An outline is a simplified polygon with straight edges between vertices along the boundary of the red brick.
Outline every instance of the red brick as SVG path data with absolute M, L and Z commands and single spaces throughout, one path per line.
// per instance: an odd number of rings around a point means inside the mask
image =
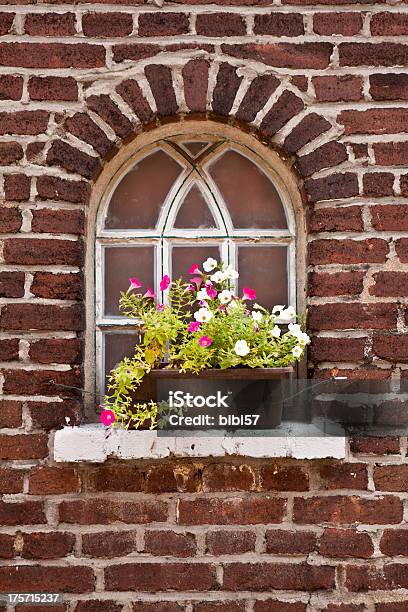
M 34 425 L 48 431 L 52 429 L 60 428 L 69 424 L 70 426 L 79 425 L 81 421 L 81 405 L 79 401 L 65 399 L 61 402 L 30 402 L 29 405 L 30 414 Z
M 325 565 L 315 566 L 304 563 L 297 564 L 283 563 L 232 563 L 224 565 L 224 575 L 223 584 L 225 589 L 236 591 L 267 591 L 275 589 L 284 590 L 298 590 L 305 591 L 326 590 L 334 587 L 334 568 Z
M 327 608 L 326 608 L 321 612 L 366 612 L 366 608 L 364 604 L 329 604 Z
M 304 555 L 309 554 L 317 550 L 317 537 L 314 532 L 306 531 L 298 531 L 275 529 L 266 531 L 266 552 L 270 554 L 297 555 Z
M 90 193 L 90 187 L 86 182 L 82 181 L 68 180 L 50 176 L 41 176 L 37 178 L 37 190 L 39 198 L 45 200 L 61 200 L 73 203 L 81 203 L 85 204 L 88 202 Z
M 145 36 L 151 37 L 160 36 L 173 36 L 185 34 L 188 34 L 189 30 L 189 17 L 187 14 L 179 13 L 157 13 L 143 13 L 139 15 L 138 24 L 138 35 L 142 37 Z
M 75 300 L 81 300 L 83 296 L 83 280 L 81 275 L 76 273 L 58 274 L 54 274 L 50 272 L 36 272 L 30 290 L 35 296 L 50 299 Z
M 162 522 L 167 520 L 167 506 L 166 502 L 157 500 L 147 501 L 118 501 L 105 498 L 96 499 L 89 499 L 69 501 L 64 501 L 60 504 L 59 509 L 60 522 L 75 523 L 86 525 L 97 524 L 111 524 L 116 522 L 129 523 L 139 523 Z
M 42 110 L 37 110 L 33 111 L 1 112 L 0 114 L 0 134 L 29 135 L 36 135 L 45 132 L 47 128 L 49 119 L 49 113 Z
M 306 181 L 305 186 L 306 191 L 311 202 L 338 199 L 346 199 L 358 195 L 359 191 L 357 175 L 353 173 L 348 172 L 341 174 L 333 174 L 324 178 L 314 179 L 310 179 Z
M 137 602 L 133 603 L 132 611 L 135 612 L 184 612 L 185 608 L 175 602 L 167 602 L 163 601 L 157 602 L 148 602 L 145 601 L 141 602 Z M 235 612 L 234 610 L 231 612 Z
M 129 106 L 135 113 L 141 122 L 146 123 L 152 119 L 153 113 L 140 87 L 136 81 L 131 79 L 128 79 L 119 84 L 116 88 L 117 93 L 122 97 Z M 184 68 L 183 70 L 183 77 L 184 75 Z M 188 65 L 192 63 L 191 61 Z M 186 101 L 187 103 L 187 96 Z
M 0 361 L 18 361 L 19 357 L 19 339 L 5 339 L 0 341 Z
M 268 44 L 253 44 L 231 45 L 223 44 L 222 49 L 223 53 L 241 59 L 258 61 L 265 64 L 277 67 L 300 69 L 323 69 L 328 67 L 333 48 L 330 43 L 320 42 L 322 43 L 310 43 L 294 44 L 290 43 Z
M 183 534 L 168 530 L 156 531 L 147 531 L 145 534 L 145 552 L 159 556 L 165 556 L 180 557 L 182 558 L 194 556 L 197 548 L 194 534 L 189 533 Z
M 197 15 L 196 20 L 196 31 L 198 35 L 213 37 L 244 36 L 246 33 L 246 24 L 242 17 L 238 14 L 230 13 L 206 13 Z
M 8 239 L 4 241 L 4 261 L 10 264 L 33 265 L 52 265 L 59 264 L 77 266 L 83 265 L 83 242 L 53 239 Z
M 284 142 L 284 148 L 289 153 L 294 153 L 332 127 L 328 121 L 316 113 L 311 113 L 301 120 L 299 124 L 297 124 L 286 138 Z
M 15 435 L 0 435 L 0 459 L 7 460 L 45 458 L 48 454 L 48 449 L 47 444 L 48 440 L 48 436 L 44 434 L 19 434 Z
M 370 88 L 370 95 L 375 100 L 396 100 L 400 99 L 404 100 L 408 100 L 408 75 L 403 73 L 398 73 L 394 74 L 374 74 L 369 76 Z
M 76 537 L 72 534 L 64 532 L 33 532 L 22 534 L 23 542 L 23 546 L 21 556 L 27 559 L 54 559 L 69 556 L 73 551 Z
M 21 427 L 22 423 L 22 407 L 20 402 L 12 400 L 0 400 L 0 428 L 8 427 L 9 428 L 16 428 Z
M 406 174 L 400 176 L 400 186 L 401 196 L 404 197 L 408 197 L 408 175 Z
M 309 244 L 309 264 L 316 265 L 338 263 L 344 264 L 363 263 L 385 263 L 389 249 L 388 243 L 385 240 L 377 238 L 362 240 L 331 240 L 329 239 L 315 240 Z
M 0 13 L 0 35 L 5 35 L 10 32 L 14 20 L 15 14 L 13 13 Z
M 228 524 L 240 524 L 245 525 L 261 523 L 278 523 L 282 521 L 286 504 L 286 500 L 279 498 L 272 498 L 268 496 L 255 496 L 253 497 L 213 498 L 180 499 L 179 504 L 179 523 L 186 525 L 215 524 L 223 525 Z
M 65 125 L 68 131 L 78 138 L 89 144 L 102 156 L 106 156 L 116 148 L 113 142 L 109 140 L 104 131 L 95 123 L 94 123 L 86 113 L 77 113 L 66 120 Z
M 323 534 L 320 540 L 320 554 L 329 557 L 342 558 L 353 557 L 366 559 L 371 557 L 374 552 L 374 547 L 370 536 L 366 533 L 360 533 L 353 530 L 330 529 L 326 529 Z
M 194 464 L 187 467 L 183 465 L 179 466 L 167 463 L 160 463 L 152 466 L 148 468 L 145 474 L 145 489 L 147 493 L 182 492 L 196 492 L 200 486 L 200 474 L 197 468 Z
M 45 13 L 43 14 L 27 14 L 25 18 L 24 29 L 26 34 L 33 36 L 48 36 L 59 37 L 75 35 L 76 34 L 75 25 L 75 13 Z
M 408 488 L 408 465 L 384 465 L 374 467 L 374 483 L 377 490 L 399 492 L 405 492 Z
M 144 482 L 144 476 L 141 470 L 136 467 L 129 465 L 118 465 L 110 466 L 104 465 L 89 473 L 89 488 L 93 491 L 106 491 L 129 492 L 137 492 L 143 490 Z
M 97 38 L 102 37 L 120 37 L 127 36 L 132 33 L 133 27 L 133 21 L 131 13 L 115 12 L 108 13 L 87 13 L 82 16 L 82 27 L 84 35 Z
M 337 232 L 352 231 L 358 232 L 363 230 L 362 209 L 358 206 L 344 206 L 346 207 L 316 209 L 311 211 L 309 217 L 309 231 L 315 233 L 333 231 Z
M 257 600 L 255 603 L 254 612 L 306 612 L 306 604 L 301 602 L 296 602 L 290 603 L 290 602 L 274 600 L 269 599 L 267 600 Z
M 158 573 L 156 563 L 128 563 L 130 564 L 113 565 L 105 569 L 105 584 L 107 590 L 127 591 L 131 590 L 140 591 L 155 591 L 160 590 L 189 591 L 193 590 L 206 591 L 216 588 L 216 581 L 215 568 L 209 564 L 201 563 L 190 564 L 186 563 L 167 563 L 162 565 Z
M 2 142 L 0 145 L 0 165 L 10 165 L 15 163 L 22 159 L 23 155 L 23 150 L 20 144 L 16 142 Z
M 386 166 L 391 165 L 406 165 L 408 162 L 408 142 L 386 143 L 377 143 L 373 145 L 373 147 L 375 158 L 377 164 Z
M 252 468 L 247 465 L 232 465 L 221 463 L 208 465 L 204 468 L 202 476 L 203 486 L 203 491 L 244 491 L 253 490 L 255 486 L 255 474 Z
M 21 493 L 23 492 L 24 472 L 23 470 L 17 470 L 5 467 L 0 469 L 0 494 L 6 494 Z
M 319 473 L 321 480 L 321 487 L 328 490 L 345 489 L 366 490 L 368 485 L 367 469 L 365 464 L 361 463 L 351 463 L 325 462 L 319 465 Z
M 326 361 L 333 362 L 353 362 L 362 361 L 364 357 L 365 338 L 340 338 L 314 337 L 310 349 L 310 357 L 313 361 L 322 362 Z
M 336 166 L 347 160 L 348 156 L 346 148 L 344 144 L 334 141 L 332 141 L 317 148 L 310 153 L 296 159 L 296 165 L 302 176 L 307 177 L 322 169 Z
M 66 385 L 70 386 L 81 387 L 82 383 L 82 379 L 80 369 L 64 371 L 46 370 L 39 371 L 37 370 L 3 370 L 5 379 L 4 386 L 4 390 L 6 394 L 29 395 L 44 395 L 49 396 L 62 394 L 68 396 L 74 394 L 69 389 L 65 389 L 61 393 L 61 388 L 54 385 Z M 48 328 L 51 327 L 48 320 Z
M 261 466 L 260 471 L 261 485 L 263 490 L 284 491 L 307 491 L 309 488 L 309 479 L 307 474 L 302 467 L 294 465 L 283 465 L 273 462 L 269 462 L 268 464 Z
M 228 63 L 222 63 L 219 68 L 217 79 L 213 94 L 212 107 L 213 111 L 219 114 L 219 115 L 228 116 L 230 112 L 243 77 L 238 76 L 236 68 Z
M 52 592 L 77 593 L 84 593 L 94 591 L 95 579 L 92 568 L 77 564 L 74 566 L 53 566 L 47 565 L 47 569 L 45 572 L 43 566 L 39 565 L 22 565 L 10 567 L 4 567 L 0 568 L 0 589 L 3 591 L 14 591 L 17 585 L 22 592 L 35 592 L 40 583 L 43 591 Z
M 227 530 L 217 530 L 215 531 L 208 531 L 206 538 L 206 544 L 208 553 L 215 556 L 235 554 L 242 554 L 248 552 L 255 552 L 256 533 L 252 531 L 245 531 L 239 530 L 235 531 Z
M 393 187 L 394 181 L 394 175 L 390 173 L 380 172 L 365 174 L 363 178 L 363 191 L 365 196 L 374 197 L 379 197 L 392 196 L 394 193 Z
M 229 601 L 224 602 L 208 601 L 204 601 L 206 602 L 195 603 L 193 608 L 193 612 L 244 612 L 245 608 L 244 609 L 245 604 L 243 601 L 242 603 Z M 166 612 L 165 610 L 162 612 Z
M 0 233 L 14 233 L 18 232 L 21 227 L 22 223 L 22 219 L 21 212 L 15 208 L 2 206 L 0 209 Z
M 171 69 L 167 66 L 155 65 L 150 65 L 145 67 L 145 74 L 147 78 L 156 102 L 157 110 L 159 115 L 166 116 L 175 114 L 178 109 L 177 103 L 173 86 Z
M 375 604 L 375 612 L 406 612 L 408 604 L 408 599 L 403 601 L 395 601 L 387 603 L 379 603 Z
M 207 99 L 208 81 L 209 63 L 205 60 L 198 59 L 189 61 L 183 68 L 182 73 L 184 84 L 184 94 L 186 103 L 189 109 L 193 112 L 199 112 L 203 113 L 206 111 Z
M 54 140 L 47 154 L 47 161 L 48 165 L 56 165 L 61 167 L 70 172 L 77 173 L 86 178 L 95 178 L 100 170 L 100 163 L 98 159 L 89 155 L 61 140 Z
M 161 47 L 157 45 L 147 44 L 121 44 L 113 46 L 113 60 L 118 63 L 128 60 L 135 61 L 139 61 L 146 58 L 155 56 L 161 51 Z
M 136 550 L 136 534 L 132 531 L 116 531 L 111 533 L 107 532 L 103 533 L 93 533 L 83 534 L 82 539 L 82 554 L 97 558 L 103 557 L 110 558 L 124 556 Z
M 274 13 L 270 14 L 255 15 L 254 28 L 254 33 L 264 35 L 294 37 L 299 36 L 304 34 L 303 16 L 299 14 L 283 13 Z
M 356 523 L 377 524 L 401 523 L 403 510 L 401 500 L 393 496 L 388 496 L 365 498 L 361 498 L 354 496 L 330 496 L 326 497 L 294 498 L 293 521 L 300 524 L 311 524 L 324 522 L 350 524 Z
M 3 307 L 0 316 L 0 330 L 28 330 L 33 329 L 44 330 L 79 331 L 83 329 L 83 310 L 81 306 L 77 305 L 66 307 L 55 306 L 51 305 L 29 304 L 10 304 Z
M 78 88 L 75 79 L 71 77 L 48 77 L 31 77 L 28 84 L 28 91 L 31 100 L 67 101 L 76 101 L 78 98 Z
M 72 468 L 63 468 L 39 466 L 31 471 L 29 477 L 29 493 L 36 495 L 52 495 L 68 493 L 80 492 L 80 480 L 76 469 Z
M 408 261 L 408 239 L 403 238 L 396 241 L 396 251 L 399 258 L 402 263 L 407 263 Z
M 400 445 L 399 438 L 395 437 L 367 437 L 352 437 L 350 440 L 350 450 L 354 453 L 381 455 L 397 454 L 400 453 Z
M 408 231 L 408 208 L 404 205 L 392 205 L 388 204 L 386 205 L 377 205 L 370 208 L 372 226 L 379 231 Z
M 82 341 L 78 339 L 44 339 L 30 343 L 29 355 L 30 359 L 35 362 L 48 364 L 51 363 L 66 363 L 64 364 L 80 363 L 82 356 Z
M 0 100 L 20 100 L 22 95 L 23 89 L 23 78 L 18 76 L 8 75 L 2 75 L 0 78 Z
M 348 590 L 357 592 L 361 591 L 376 590 L 389 590 L 391 588 L 391 582 L 384 577 L 384 572 L 379 568 L 371 565 L 369 566 L 356 566 L 348 565 L 346 569 L 346 574 L 345 585 Z
M 367 304 L 354 303 L 336 304 L 326 304 L 310 307 L 309 312 L 309 325 L 310 329 L 324 330 L 337 329 L 396 329 L 397 311 L 396 305 L 389 303 Z
M 313 22 L 313 29 L 317 34 L 325 36 L 339 35 L 348 36 L 353 36 L 357 34 L 361 31 L 363 23 L 363 17 L 361 13 L 357 12 L 346 12 L 336 13 L 331 11 L 324 13 L 318 13 L 314 15 Z
M 408 46 L 403 44 L 385 42 L 379 43 L 341 43 L 339 46 L 339 58 L 340 66 L 360 66 L 364 65 L 371 66 L 402 66 L 407 64 L 408 58 Z
M 291 76 L 290 82 L 301 91 L 303 92 L 307 92 L 308 88 L 308 78 L 305 76 L 300 75 L 296 75 L 292 77 Z
M 388 556 L 395 556 L 399 555 L 408 556 L 408 529 L 385 529 L 380 541 L 380 549 L 382 553 Z
M 368 160 L 368 146 L 367 144 L 357 143 L 350 143 L 351 148 L 355 159 L 361 159 Z
M 408 296 L 408 274 L 404 272 L 389 272 L 385 271 L 373 274 L 373 277 L 375 284 L 369 288 L 370 295 L 381 296 L 379 297 Z
M 90 96 L 87 100 L 88 107 L 99 115 L 114 131 L 119 137 L 123 138 L 129 135 L 133 130 L 132 124 L 126 116 L 120 111 L 118 107 L 111 99 L 108 95 L 101 95 L 97 96 Z
M 74 612 L 120 612 L 124 609 L 122 604 L 118 604 L 113 601 L 105 600 L 84 600 L 82 601 L 78 601 L 74 609 Z M 45 609 L 44 612 L 48 612 Z M 31 611 L 36 612 L 36 610 Z
M 51 43 L 18 43 L 14 42 L 8 43 L 4 42 L 0 44 L 0 66 L 47 69 L 48 68 L 54 69 L 63 68 L 80 68 L 82 69 L 103 67 L 105 64 L 105 51 L 104 46 L 79 43 L 75 44 Z
M 403 36 L 408 34 L 408 15 L 401 13 L 393 13 L 381 12 L 373 15 L 371 19 L 370 26 L 371 34 L 375 36 Z
M 291 91 L 285 91 L 266 114 L 261 122 L 260 129 L 261 134 L 268 138 L 273 136 L 277 132 L 292 118 L 303 110 L 304 106 L 304 102 Z
M 28 177 L 23 174 L 13 174 L 11 175 L 5 175 L 4 180 L 4 191 L 6 200 L 13 201 L 22 201 L 30 199 L 30 177 Z
M 345 135 L 356 134 L 392 134 L 402 132 L 408 132 L 408 109 L 398 108 L 385 108 L 383 109 L 372 109 L 364 111 L 348 110 L 342 111 L 337 118 L 338 122 L 345 125 Z
M 15 539 L 13 535 L 0 534 L 0 559 L 12 559 L 15 554 L 14 547 L 14 543 Z M 4 611 L 6 608 L 1 607 L 0 610 Z
M 83 211 L 77 209 L 71 210 L 47 208 L 38 208 L 32 211 L 33 216 L 31 225 L 33 232 L 43 233 L 53 233 L 58 234 L 62 233 L 71 234 L 85 234 L 85 217 Z
M 349 272 L 333 272 L 332 274 L 324 272 L 312 272 L 309 276 L 308 289 L 309 287 L 309 295 L 314 295 L 318 297 L 328 297 L 338 295 L 359 295 L 363 290 L 364 272 L 353 271 Z
M 15 526 L 23 525 L 46 524 L 47 520 L 44 511 L 43 503 L 38 501 L 26 501 L 19 503 L 8 503 L 0 500 L 0 524 L 5 525 Z
M 0 297 L 9 297 L 16 298 L 24 296 L 24 290 L 25 274 L 22 272 L 0 272 Z
M 253 79 L 248 89 L 245 94 L 236 114 L 236 118 L 239 120 L 250 123 L 254 120 L 257 114 L 265 105 L 274 91 L 276 90 L 280 83 L 280 82 L 274 75 L 260 75 Z

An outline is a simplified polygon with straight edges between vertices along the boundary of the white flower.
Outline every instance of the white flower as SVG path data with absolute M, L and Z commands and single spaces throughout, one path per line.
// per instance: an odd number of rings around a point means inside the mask
M 293 320 L 296 316 L 296 312 L 293 306 L 289 306 L 289 307 L 283 310 L 277 315 L 280 322 L 281 323 L 289 323 L 293 321 Z
M 310 338 L 307 334 L 303 332 L 298 324 L 293 324 L 291 322 L 288 326 L 288 332 L 295 337 L 298 341 L 299 345 L 303 346 L 310 343 Z
M 224 270 L 225 279 L 235 279 L 239 277 L 239 273 L 234 269 L 232 268 L 231 264 L 230 264 L 226 266 Z
M 238 303 L 234 300 L 232 300 L 228 305 L 228 310 L 230 310 L 234 309 L 238 307 Z
M 238 340 L 235 344 L 234 349 L 235 353 L 241 357 L 245 356 L 250 352 L 250 348 L 246 340 Z
M 208 299 L 209 297 L 207 293 L 206 289 L 200 289 L 197 293 L 196 295 L 196 299 L 200 301 Z
M 252 311 L 251 316 L 255 323 L 260 323 L 263 317 L 262 313 L 259 311 Z
M 210 272 L 211 271 L 216 267 L 218 262 L 214 259 L 210 257 L 203 263 L 203 268 L 206 272 Z
M 213 316 L 212 312 L 206 308 L 203 307 L 194 313 L 194 317 L 198 322 L 203 323 L 210 321 Z
M 222 304 L 226 304 L 231 301 L 233 295 L 231 291 L 227 290 L 223 290 L 223 291 L 219 293 L 218 297 L 220 301 Z
M 279 338 L 281 334 L 281 330 L 276 324 L 272 329 L 270 333 L 272 337 L 277 338 Z
M 225 273 L 221 271 L 217 271 L 210 277 L 211 281 L 215 282 L 216 283 L 220 283 L 227 279 L 226 278 Z
M 291 351 L 294 357 L 297 358 L 301 357 L 303 353 L 303 348 L 300 346 L 295 346 Z
M 275 314 L 279 312 L 280 313 L 283 309 L 284 311 L 285 306 L 283 305 L 275 305 L 272 310 L 272 314 Z

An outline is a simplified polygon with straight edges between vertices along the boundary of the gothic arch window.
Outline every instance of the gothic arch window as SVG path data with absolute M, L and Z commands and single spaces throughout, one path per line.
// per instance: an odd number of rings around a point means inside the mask
M 93 292 L 92 329 L 94 333 L 92 359 L 97 371 L 96 381 L 98 392 L 103 392 L 105 376 L 125 354 L 129 354 L 135 344 L 134 323 L 120 315 L 118 305 L 119 292 L 128 288 L 130 277 L 135 276 L 158 293 L 159 280 L 165 274 L 174 277 L 185 274 L 191 264 L 211 256 L 231 264 L 239 270 L 238 291 L 244 286 L 257 287 L 258 302 L 268 307 L 278 304 L 297 304 L 296 278 L 299 274 L 299 227 L 303 232 L 304 220 L 298 213 L 300 196 L 293 179 L 278 156 L 249 136 L 229 127 L 211 123 L 186 122 L 185 126 L 173 125 L 149 134 L 139 146 L 131 145 L 115 163 L 115 169 L 106 168 L 101 185 L 94 196 L 95 210 L 90 216 L 94 240 L 93 264 L 95 285 L 88 283 L 88 302 Z M 88 329 L 91 322 L 88 310 Z

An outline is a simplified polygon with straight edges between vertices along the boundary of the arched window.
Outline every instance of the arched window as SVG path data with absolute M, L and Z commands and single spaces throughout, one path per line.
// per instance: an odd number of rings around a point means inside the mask
M 295 199 L 300 200 L 293 185 L 287 186 L 287 176 L 282 176 L 283 163 L 278 156 L 250 137 L 226 126 L 203 130 L 207 125 L 200 122 L 197 130 L 191 121 L 182 129 L 179 125 L 166 127 L 160 136 L 149 135 L 148 142 L 123 155 L 110 175 L 108 167 L 96 196 L 94 220 L 95 254 L 95 353 L 97 357 L 97 388 L 102 392 L 105 376 L 125 354 L 130 354 L 135 344 L 134 323 L 120 315 L 118 307 L 119 293 L 128 287 L 130 277 L 135 276 L 142 281 L 144 287 L 153 287 L 158 294 L 158 281 L 166 274 L 173 278 L 186 274 L 189 266 L 210 256 L 230 263 L 239 270 L 238 291 L 244 286 L 256 287 L 258 295 L 257 301 L 267 307 L 277 304 L 296 305 L 296 265 L 297 221 Z M 277 163 L 267 158 L 272 154 Z

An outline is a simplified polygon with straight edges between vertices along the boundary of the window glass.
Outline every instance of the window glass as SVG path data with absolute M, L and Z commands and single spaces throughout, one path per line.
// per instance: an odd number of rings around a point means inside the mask
M 109 373 L 125 356 L 130 357 L 133 355 L 134 349 L 138 339 L 136 334 L 134 332 L 122 332 L 106 333 L 104 334 L 105 356 L 105 375 L 106 377 Z
M 218 227 L 215 220 L 201 189 L 194 183 L 189 190 L 181 204 L 179 211 L 178 211 L 174 225 L 175 228 L 186 228 L 205 229 Z
M 199 264 L 210 257 L 220 260 L 220 249 L 215 245 L 206 245 L 200 246 L 192 245 L 190 246 L 173 246 L 172 251 L 172 277 L 175 278 L 182 277 L 186 280 L 189 280 L 190 276 L 187 271 L 194 262 Z
M 210 142 L 192 141 L 189 141 L 181 143 L 182 148 L 183 148 L 194 158 L 198 157 L 211 143 Z
M 242 294 L 242 287 L 250 287 L 256 289 L 257 293 L 256 301 L 264 307 L 270 308 L 277 304 L 288 305 L 287 247 L 275 246 L 238 246 L 239 289 Z

